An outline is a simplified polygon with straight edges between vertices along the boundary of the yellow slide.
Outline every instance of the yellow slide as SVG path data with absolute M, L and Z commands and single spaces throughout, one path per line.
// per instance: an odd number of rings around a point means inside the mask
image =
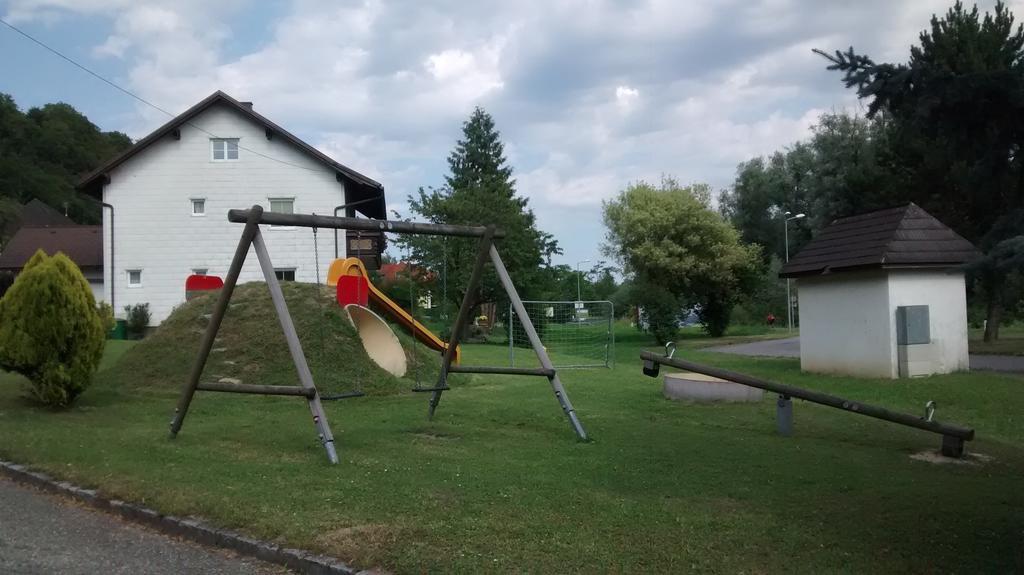
M 373 285 L 361 260 L 357 258 L 335 259 L 328 270 L 327 284 L 335 287 L 342 276 L 353 276 L 365 278 L 368 289 L 368 299 L 418 340 L 429 348 L 444 353 L 449 345 L 412 317 L 408 312 Z M 453 360 L 456 365 L 461 362 L 461 349 L 456 347 Z

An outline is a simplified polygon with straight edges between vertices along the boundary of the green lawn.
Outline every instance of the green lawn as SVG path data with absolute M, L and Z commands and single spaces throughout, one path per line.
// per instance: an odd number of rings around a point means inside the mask
M 643 377 L 635 354 L 648 343 L 630 329 L 619 332 L 615 369 L 565 371 L 562 377 L 593 442 L 577 443 L 545 380 L 477 375 L 445 395 L 435 423 L 425 422 L 426 396 L 419 394 L 366 398 L 327 406 L 343 463 L 330 467 L 315 438 L 306 405 L 300 399 L 199 394 L 179 439 L 168 440 L 166 432 L 177 396 L 177 389 L 120 388 L 102 378 L 69 412 L 53 412 L 33 407 L 21 399 L 15 378 L 0 374 L 0 456 L 168 513 L 199 516 L 262 538 L 333 554 L 362 567 L 379 566 L 398 572 L 866 572 L 1008 572 L 1024 570 L 1024 378 L 981 373 L 892 382 L 800 374 L 797 360 L 753 359 L 699 351 L 705 340 L 687 334 L 677 355 L 917 413 L 930 398 L 938 403 L 937 419 L 975 426 L 978 438 L 967 449 L 992 458 L 983 464 L 934 464 L 910 459 L 912 453 L 939 447 L 938 436 L 814 405 L 796 403 L 794 437 L 774 435 L 774 397 L 757 404 L 699 406 L 662 400 L 659 381 Z M 505 362 L 507 347 L 476 344 L 465 348 L 467 363 Z M 108 361 L 124 350 L 124 343 L 108 347 Z
M 792 332 L 783 327 L 769 327 L 765 325 L 743 325 L 731 327 L 725 336 L 718 338 L 709 338 L 700 326 L 691 326 L 681 329 L 676 345 L 681 349 L 689 349 L 696 350 L 707 347 L 737 344 L 776 339 L 781 339 L 799 336 L 799 330 L 795 328 Z
M 1001 327 L 999 340 L 987 343 L 983 341 L 984 329 L 970 329 L 969 352 L 977 354 L 995 354 L 1024 356 L 1024 324 L 1018 323 L 1014 325 Z

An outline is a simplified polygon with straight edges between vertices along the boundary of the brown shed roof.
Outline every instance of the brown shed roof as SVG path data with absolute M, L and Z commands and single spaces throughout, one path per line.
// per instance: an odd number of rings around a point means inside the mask
M 903 206 L 837 219 L 822 231 L 782 268 L 780 277 L 797 277 L 868 268 L 915 267 L 956 267 L 979 255 L 975 246 L 915 204 L 911 203 Z
M 76 187 L 81 191 L 98 198 L 102 197 L 100 191 L 108 180 L 109 172 L 129 159 L 156 141 L 190 123 L 191 120 L 210 107 L 219 103 L 225 104 L 263 126 L 270 137 L 280 137 L 294 145 L 335 171 L 338 179 L 351 186 L 352 194 L 344 199 L 348 203 L 379 198 L 379 201 L 371 201 L 361 204 L 358 210 L 369 217 L 377 219 L 387 219 L 383 185 L 341 164 L 263 116 L 254 111 L 250 102 L 241 102 L 219 90 L 174 118 L 83 178 Z
M 102 226 L 33 227 L 26 226 L 19 229 L 8 243 L 0 257 L 0 270 L 20 270 L 38 249 L 43 249 L 47 254 L 52 255 L 59 251 L 64 253 L 81 268 L 103 268 L 102 241 Z

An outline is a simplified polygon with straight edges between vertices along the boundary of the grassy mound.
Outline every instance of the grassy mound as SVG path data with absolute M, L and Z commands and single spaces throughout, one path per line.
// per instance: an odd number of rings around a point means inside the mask
M 424 386 L 435 385 L 440 363 L 440 354 L 416 343 L 399 328 L 393 326 L 406 352 L 409 368 L 407 375 L 400 379 L 379 368 L 367 355 L 357 334 L 328 287 L 317 297 L 317 285 L 283 282 L 282 287 L 289 310 L 318 388 L 324 394 L 359 389 L 370 395 L 387 395 L 407 391 L 414 385 L 417 369 Z M 201 379 L 204 383 L 229 378 L 252 384 L 298 385 L 297 375 L 267 288 L 261 281 L 237 286 Z M 123 385 L 152 386 L 181 386 L 186 381 L 214 306 L 217 292 L 210 292 L 179 306 L 155 333 L 132 348 L 109 374 Z

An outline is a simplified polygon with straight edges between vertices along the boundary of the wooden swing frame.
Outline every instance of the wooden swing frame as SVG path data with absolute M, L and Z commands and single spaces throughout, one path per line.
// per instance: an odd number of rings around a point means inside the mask
M 229 222 L 245 224 L 228 272 L 211 316 L 188 380 L 183 388 L 170 427 L 170 435 L 173 439 L 180 431 L 196 391 L 222 392 L 303 397 L 307 400 L 318 436 L 332 465 L 339 461 L 330 427 L 303 350 L 297 334 L 260 229 L 260 224 L 440 236 L 479 238 L 479 247 L 466 292 L 451 330 L 451 337 L 443 357 L 437 384 L 424 390 L 432 392 L 428 407 L 428 419 L 432 419 L 444 391 L 448 389 L 448 374 L 455 373 L 516 375 L 546 377 L 578 440 L 588 440 L 587 435 L 503 263 L 493 240 L 504 237 L 504 233 L 493 226 L 465 226 L 299 214 L 265 213 L 260 205 L 255 205 L 247 210 L 229 210 Z M 254 249 L 266 282 L 300 382 L 300 387 L 245 384 L 199 383 L 228 306 L 250 246 Z M 489 258 L 539 360 L 542 368 L 526 368 L 454 365 L 453 358 L 471 313 L 472 293 L 477 289 Z

